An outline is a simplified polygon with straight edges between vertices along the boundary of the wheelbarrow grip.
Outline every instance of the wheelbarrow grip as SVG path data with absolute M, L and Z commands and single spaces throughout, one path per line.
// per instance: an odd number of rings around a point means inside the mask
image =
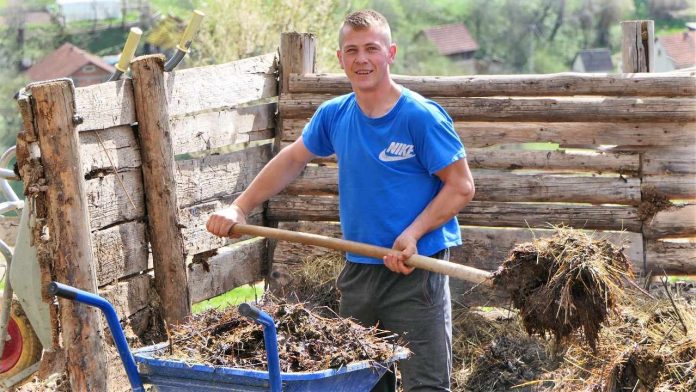
M 349 252 L 379 259 L 395 251 L 393 249 L 352 241 L 319 235 L 246 224 L 237 224 L 232 226 L 229 234 L 242 234 L 258 236 L 309 245 L 313 245 L 341 251 Z M 416 254 L 407 259 L 404 263 L 410 266 L 446 275 L 477 284 L 492 285 L 491 274 L 486 271 L 467 266 Z
M 52 281 L 46 287 L 48 294 L 71 300 L 91 306 L 95 307 L 102 311 L 105 317 L 115 344 L 120 356 L 133 391 L 138 392 L 145 391 L 133 356 L 131 352 L 126 339 L 117 314 L 113 306 L 105 299 L 95 294 L 67 285 L 58 282 Z
M 243 303 L 238 306 L 238 310 L 240 314 L 241 315 L 255 320 L 259 318 L 261 313 L 260 309 L 250 304 L 246 303 Z
M 73 287 L 69 286 L 56 282 L 50 282 L 47 287 L 47 291 L 50 296 L 56 296 L 67 299 L 74 300 L 76 299 L 79 293 L 79 290 Z
M 278 349 L 277 334 L 275 323 L 271 316 L 267 313 L 248 303 L 243 303 L 238 306 L 238 311 L 241 315 L 249 318 L 263 326 L 264 343 L 266 350 L 269 375 L 270 392 L 282 392 L 282 381 Z

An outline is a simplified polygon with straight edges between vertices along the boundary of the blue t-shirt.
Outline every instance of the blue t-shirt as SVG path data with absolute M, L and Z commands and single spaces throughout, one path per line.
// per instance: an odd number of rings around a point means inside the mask
M 380 118 L 371 118 L 364 115 L 358 105 L 354 93 L 341 96 L 325 102 L 321 105 L 303 131 L 303 142 L 310 152 L 319 156 L 328 156 L 335 153 L 338 161 L 339 202 L 340 220 L 345 239 L 391 248 L 398 235 L 415 220 L 444 185 L 435 173 L 465 156 L 464 148 L 454 129 L 451 118 L 439 105 L 403 87 L 402 94 L 390 112 Z M 461 244 L 460 230 L 455 216 L 440 227 L 424 235 L 418 242 L 418 254 L 431 255 L 449 247 Z M 356 263 L 381 264 L 382 260 L 349 253 L 347 259 Z

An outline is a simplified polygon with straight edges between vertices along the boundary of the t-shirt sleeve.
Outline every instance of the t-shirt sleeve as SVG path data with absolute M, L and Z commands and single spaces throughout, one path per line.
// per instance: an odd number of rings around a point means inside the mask
M 330 135 L 330 129 L 331 119 L 329 113 L 330 111 L 325 102 L 319 107 L 303 130 L 302 135 L 303 142 L 305 146 L 312 154 L 323 157 L 332 155 L 334 150 Z
M 453 122 L 449 115 L 438 105 L 430 102 L 428 115 L 422 116 L 417 134 L 418 141 L 416 154 L 421 163 L 428 171 L 432 175 L 449 165 L 467 156 L 463 145 L 459 137 L 454 128 Z

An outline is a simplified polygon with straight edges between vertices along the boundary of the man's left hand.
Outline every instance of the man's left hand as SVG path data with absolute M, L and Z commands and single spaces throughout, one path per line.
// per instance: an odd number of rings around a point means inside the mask
M 389 269 L 394 272 L 406 275 L 412 273 L 415 268 L 406 265 L 405 261 L 413 255 L 417 253 L 417 239 L 413 236 L 405 232 L 396 239 L 392 247 L 395 252 L 391 252 L 386 256 L 383 257 L 384 264 Z

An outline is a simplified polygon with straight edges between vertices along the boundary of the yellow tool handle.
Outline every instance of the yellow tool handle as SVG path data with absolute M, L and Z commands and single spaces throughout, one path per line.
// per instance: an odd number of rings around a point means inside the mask
M 130 62 L 134 55 L 142 35 L 142 30 L 137 27 L 131 27 L 128 37 L 121 55 L 118 63 L 115 67 L 117 70 L 123 73 L 127 71 Z
M 188 53 L 193 37 L 197 32 L 199 28 L 203 18 L 205 15 L 204 13 L 198 10 L 194 10 L 191 19 L 188 24 L 181 39 L 177 46 L 177 50 Z
M 314 234 L 298 232 L 245 224 L 236 224 L 230 229 L 230 234 L 244 234 L 316 246 L 342 251 L 349 252 L 380 259 L 393 251 L 392 249 L 367 244 Z M 491 273 L 478 269 L 446 261 L 420 255 L 412 255 L 405 263 L 410 266 L 447 275 L 456 278 L 478 284 L 492 286 Z

